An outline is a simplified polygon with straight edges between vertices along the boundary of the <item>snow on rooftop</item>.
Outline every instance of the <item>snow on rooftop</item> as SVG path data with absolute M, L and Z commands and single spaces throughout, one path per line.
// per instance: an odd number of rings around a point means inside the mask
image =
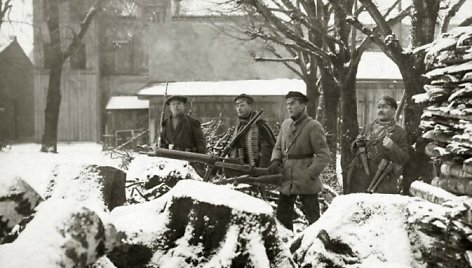
M 148 109 L 149 107 L 149 101 L 140 99 L 139 100 L 137 96 L 114 96 L 109 99 L 109 100 L 106 106 L 107 111 L 108 110 L 116 110 L 135 109 Z
M 290 91 L 299 91 L 306 94 L 306 86 L 304 81 L 296 79 L 274 79 L 272 80 L 246 80 L 224 81 L 204 81 L 182 82 L 172 82 L 168 83 L 167 91 L 167 95 L 179 95 L 202 96 L 236 96 L 243 93 L 249 94 L 254 96 L 285 95 Z M 158 83 L 142 89 L 138 92 L 138 96 L 155 96 L 164 95 L 166 87 L 166 83 Z
M 402 80 L 401 74 L 396 64 L 382 52 L 364 52 L 358 67 L 357 79 L 397 79 Z

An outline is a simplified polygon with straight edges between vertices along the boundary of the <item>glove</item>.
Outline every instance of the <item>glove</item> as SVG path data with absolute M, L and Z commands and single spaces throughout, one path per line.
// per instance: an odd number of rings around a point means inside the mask
M 268 166 L 268 170 L 271 174 L 275 174 L 283 172 L 282 171 L 283 166 L 282 161 L 281 159 L 275 159 L 271 161 L 269 167 Z

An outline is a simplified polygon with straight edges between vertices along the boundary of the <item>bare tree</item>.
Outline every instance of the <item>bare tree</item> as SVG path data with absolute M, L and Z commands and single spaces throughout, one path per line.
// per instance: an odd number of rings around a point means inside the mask
M 349 18 L 348 22 L 362 32 L 376 44 L 398 67 L 402 76 L 405 89 L 404 96 L 405 105 L 404 109 L 405 128 L 407 132 L 410 144 L 416 144 L 415 151 L 412 151 L 412 157 L 416 160 L 409 162 L 405 171 L 405 178 L 414 179 L 425 175 L 428 170 L 427 166 L 428 159 L 424 154 L 424 145 L 421 139 L 421 130 L 419 127 L 420 119 L 424 105 L 414 104 L 412 96 L 423 92 L 424 80 L 421 75 L 425 72 L 424 56 L 424 52 L 416 53 L 412 53 L 412 49 L 420 47 L 433 41 L 435 36 L 439 12 L 443 1 L 439 0 L 413 0 L 411 7 L 406 8 L 411 10 L 410 14 L 411 20 L 410 47 L 404 48 L 394 34 L 392 30 L 391 25 L 379 11 L 376 5 L 370 0 L 359 0 L 359 1 L 375 22 L 375 28 L 371 28 L 359 22 L 356 16 L 350 13 L 345 15 Z M 443 20 L 441 28 L 441 33 L 448 30 L 450 20 L 457 12 L 466 1 L 459 0 L 453 5 L 444 5 L 444 8 L 448 10 Z M 335 8 L 343 12 L 347 12 L 340 3 L 341 1 L 333 0 L 329 0 Z
M 247 0 L 241 2 L 247 10 L 247 14 L 255 14 L 265 23 L 263 26 L 259 25 L 248 30 L 248 34 L 275 44 L 286 49 L 291 57 L 290 61 L 298 64 L 302 78 L 307 84 L 307 94 L 317 89 L 315 81 L 318 72 L 322 93 L 322 121 L 329 134 L 333 135 L 330 142 L 330 148 L 335 155 L 337 149 L 338 138 L 341 145 L 341 162 L 343 170 L 346 170 L 353 156 L 350 150 L 350 144 L 358 134 L 356 87 L 356 75 L 361 56 L 371 43 L 373 39 L 365 37 L 359 40 L 358 33 L 349 21 L 353 14 L 357 15 L 364 11 L 364 6 L 358 7 L 355 0 L 336 1 L 333 5 L 320 0 L 316 1 L 301 0 L 297 1 L 285 0 L 273 0 L 269 1 L 255 0 Z M 387 20 L 385 19 L 398 4 L 398 0 L 382 15 L 389 26 L 399 22 L 406 16 L 407 11 L 402 11 Z M 340 120 L 341 136 L 336 138 L 338 117 Z M 337 114 L 340 103 L 340 115 Z
M 7 1 L 0 0 L 0 30 L 2 24 L 8 16 L 8 14 L 10 11 L 12 7 L 11 0 L 5 0 Z
M 69 28 L 72 34 L 72 38 L 69 44 L 63 44 L 66 42 L 61 39 L 60 11 L 59 7 L 61 2 L 60 0 L 44 0 L 44 8 L 47 15 L 46 19 L 47 27 L 49 32 L 50 42 L 53 53 L 51 53 L 49 79 L 46 108 L 45 111 L 45 123 L 41 149 L 42 152 L 57 152 L 57 139 L 58 123 L 61 99 L 61 84 L 62 68 L 64 63 L 70 56 L 73 50 L 82 42 L 83 38 L 89 27 L 94 17 L 102 5 L 103 0 L 96 0 L 80 23 L 78 32 L 75 32 L 71 26 Z

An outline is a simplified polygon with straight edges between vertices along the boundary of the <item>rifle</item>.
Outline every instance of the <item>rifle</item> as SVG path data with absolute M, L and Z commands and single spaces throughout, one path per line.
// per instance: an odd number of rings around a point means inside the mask
M 233 138 L 229 143 L 228 145 L 225 145 L 225 147 L 222 151 L 219 156 L 221 157 L 225 157 L 231 150 L 236 144 L 239 140 L 250 128 L 255 122 L 259 119 L 263 112 L 263 110 L 261 110 L 252 118 L 249 121 Z
M 160 140 L 163 128 L 163 124 L 165 112 L 167 95 L 168 86 L 168 82 L 166 82 L 166 85 L 163 100 L 162 109 L 160 117 L 159 128 L 157 134 L 157 138 L 154 140 L 157 140 L 157 148 L 160 148 L 161 144 L 161 142 Z
M 386 177 L 391 171 L 393 167 L 393 162 L 385 159 L 382 159 L 378 167 L 375 175 L 366 191 L 369 193 L 374 193 L 380 184 Z
M 233 183 L 245 183 L 250 184 L 261 183 L 266 184 L 279 185 L 282 180 L 282 174 L 272 174 L 270 175 L 265 175 L 253 177 L 254 176 L 245 175 L 227 179 L 224 179 L 218 182 L 218 184 Z
M 239 159 L 225 158 L 211 155 L 189 152 L 173 150 L 163 149 L 157 149 L 154 151 L 147 154 L 150 156 L 161 157 L 180 160 L 185 160 L 191 162 L 197 162 L 206 164 L 210 166 L 216 166 L 228 169 L 240 171 L 243 173 L 253 175 L 253 176 L 264 175 L 270 174 L 267 168 L 257 168 L 246 164 L 242 164 Z

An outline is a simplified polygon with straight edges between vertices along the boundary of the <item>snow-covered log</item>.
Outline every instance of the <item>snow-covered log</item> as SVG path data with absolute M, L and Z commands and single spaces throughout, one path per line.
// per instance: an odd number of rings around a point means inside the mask
M 107 239 L 112 240 L 115 238 L 106 238 L 106 234 L 112 234 L 116 232 L 106 230 L 104 225 L 98 215 L 94 212 L 80 205 L 80 203 L 63 200 L 53 200 L 41 203 L 38 207 L 38 211 L 32 221 L 28 223 L 25 229 L 13 243 L 7 244 L 0 246 L 0 267 L 18 268 L 31 267 L 46 267 L 50 268 L 59 267 L 85 267 L 96 262 L 98 258 L 104 255 L 106 250 Z M 113 228 L 110 224 L 108 228 Z
M 11 230 L 12 230 L 14 226 L 20 223 L 22 219 L 31 215 L 34 211 L 34 209 L 42 200 L 41 196 L 23 180 L 19 178 L 0 178 L 0 244 Z
M 449 192 L 454 193 L 460 195 L 467 195 L 472 196 L 472 180 L 470 179 L 465 179 L 449 177 L 444 178 L 442 177 L 436 177 L 431 181 L 431 185 L 441 188 Z
M 423 250 L 424 259 L 427 263 L 436 267 L 470 267 L 468 264 L 468 255 L 467 251 L 472 247 L 472 242 L 468 238 L 472 232 L 472 223 L 468 221 L 467 216 L 470 210 L 470 199 L 463 201 L 450 202 L 444 205 L 411 203 L 408 207 L 409 216 L 408 220 L 411 224 L 412 230 L 420 232 L 427 238 L 422 241 L 427 241 L 428 245 L 424 244 L 429 250 Z
M 112 220 L 118 231 L 123 231 L 127 236 L 127 242 L 122 246 L 114 250 L 108 257 L 118 267 L 171 267 L 295 267 L 288 248 L 282 243 L 270 205 L 261 200 L 231 189 L 227 186 L 221 186 L 193 180 L 182 180 L 169 192 L 158 199 L 142 204 L 120 207 L 111 212 Z
M 447 176 L 459 178 L 468 179 L 472 179 L 472 174 L 465 171 L 462 164 L 460 164 L 452 162 L 446 162 L 442 164 L 440 169 L 442 174 L 447 177 Z
M 406 206 L 412 202 L 429 203 L 415 198 L 397 195 L 375 194 L 350 194 L 336 197 L 326 212 L 321 216 L 319 220 L 310 226 L 293 241 L 295 241 L 291 248 L 294 252 L 294 259 L 300 267 L 414 267 L 422 263 L 421 255 L 415 256 L 416 249 L 411 245 L 408 232 L 409 228 L 406 217 Z
M 457 196 L 440 188 L 432 186 L 426 183 L 419 181 L 414 181 L 411 185 L 409 191 L 412 196 L 419 197 L 429 201 L 437 204 L 441 204 L 448 201 L 452 201 L 457 199 Z
M 51 199 L 65 199 L 79 201 L 84 205 L 97 211 L 108 211 L 118 206 L 123 205 L 126 200 L 125 189 L 126 173 L 114 167 L 93 165 L 85 165 L 81 166 L 63 166 L 62 168 L 69 171 L 70 175 L 58 178 L 53 183 L 52 192 L 48 193 Z M 64 172 L 59 173 L 64 175 Z

